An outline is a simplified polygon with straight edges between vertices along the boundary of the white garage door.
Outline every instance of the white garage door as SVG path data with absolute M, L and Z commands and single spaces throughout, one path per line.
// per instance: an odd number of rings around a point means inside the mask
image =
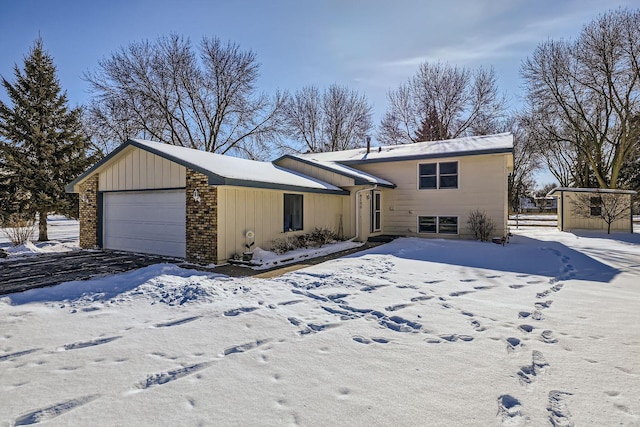
M 186 257 L 186 231 L 185 224 L 186 214 L 184 189 L 163 191 L 105 193 L 103 200 L 103 248 L 178 257 Z

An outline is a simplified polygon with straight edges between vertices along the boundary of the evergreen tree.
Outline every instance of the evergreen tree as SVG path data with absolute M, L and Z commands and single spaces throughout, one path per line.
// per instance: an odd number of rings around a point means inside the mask
M 39 241 L 48 241 L 46 217 L 50 212 L 78 218 L 78 203 L 77 196 L 65 193 L 64 186 L 83 172 L 91 162 L 87 152 L 89 142 L 82 132 L 79 108 L 68 109 L 66 93 L 61 91 L 53 59 L 43 48 L 42 40 L 38 38 L 24 62 L 24 72 L 14 65 L 15 83 L 11 83 L 3 77 L 2 82 L 11 102 L 9 106 L 0 100 L 0 204 L 5 215 L 10 214 L 28 215 L 32 218 L 39 213 Z
M 449 139 L 448 135 L 445 133 L 443 125 L 439 118 L 435 107 L 431 107 L 422 121 L 419 128 L 416 133 L 416 142 L 429 141 L 436 141 Z

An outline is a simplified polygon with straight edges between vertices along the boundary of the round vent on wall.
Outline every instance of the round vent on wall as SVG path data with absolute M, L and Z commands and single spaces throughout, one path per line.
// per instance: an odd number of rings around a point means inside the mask
M 247 231 L 245 235 L 247 239 L 253 239 L 255 236 L 254 232 L 250 230 L 248 231 Z

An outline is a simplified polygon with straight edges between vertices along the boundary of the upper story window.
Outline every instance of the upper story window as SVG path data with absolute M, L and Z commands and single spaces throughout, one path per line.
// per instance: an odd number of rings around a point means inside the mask
M 425 163 L 417 165 L 419 166 L 419 189 L 454 189 L 458 188 L 458 161 L 453 162 Z

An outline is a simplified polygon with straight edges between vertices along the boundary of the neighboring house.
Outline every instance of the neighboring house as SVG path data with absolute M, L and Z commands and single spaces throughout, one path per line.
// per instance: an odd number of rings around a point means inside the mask
M 249 240 L 255 241 L 255 246 L 269 249 L 273 240 L 291 234 L 308 233 L 316 227 L 328 228 L 360 241 L 382 234 L 434 237 L 473 238 L 466 224 L 470 210 L 482 209 L 497 223 L 496 235 L 503 236 L 507 231 L 507 178 L 513 167 L 513 138 L 510 133 L 442 141 L 324 153 L 284 156 L 272 162 L 259 162 L 137 139 L 129 140 L 67 186 L 67 192 L 80 193 L 80 246 L 86 248 L 97 247 L 180 257 L 198 263 L 220 263 L 243 251 Z
M 543 197 L 530 197 L 526 196 L 520 198 L 520 208 L 521 212 L 531 213 L 534 212 L 555 212 L 557 209 L 557 198 L 549 196 Z
M 610 231 L 624 231 L 633 233 L 633 220 L 631 208 L 632 204 L 632 196 L 637 193 L 631 190 L 580 188 L 558 187 L 549 192 L 548 196 L 558 198 L 558 229 L 562 231 L 569 231 L 573 229 L 608 230 L 608 225 L 605 218 L 609 217 L 610 225 Z

